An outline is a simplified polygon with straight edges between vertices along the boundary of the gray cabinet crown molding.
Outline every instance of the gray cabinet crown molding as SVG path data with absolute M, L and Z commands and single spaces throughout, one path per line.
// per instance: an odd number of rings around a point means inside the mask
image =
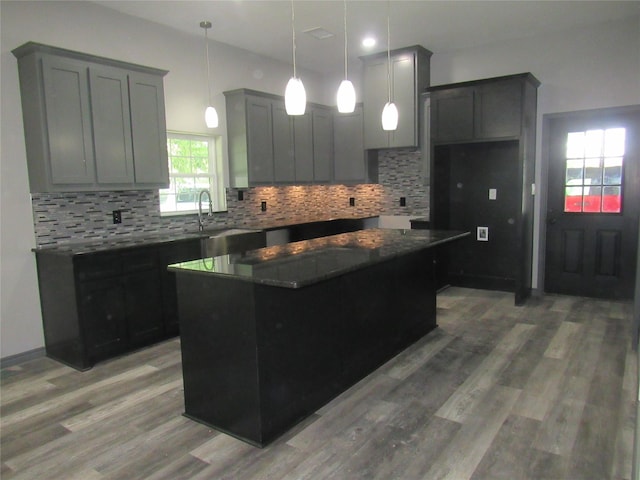
M 104 65 L 116 67 L 148 74 L 164 76 L 170 72 L 168 70 L 160 69 L 136 64 L 99 56 L 43 44 L 35 42 L 28 42 L 12 50 L 13 55 L 19 59 L 35 52 L 73 59 Z

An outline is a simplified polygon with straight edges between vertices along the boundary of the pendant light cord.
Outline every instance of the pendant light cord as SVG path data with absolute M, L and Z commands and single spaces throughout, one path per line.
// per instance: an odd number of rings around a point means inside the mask
M 345 76 L 345 80 L 348 79 L 347 64 L 347 9 L 347 5 L 346 0 L 344 0 L 344 60 Z
M 291 0 L 291 11 L 292 33 L 292 41 L 293 69 L 293 77 L 297 79 L 296 70 L 296 52 L 295 29 L 295 19 L 294 6 L 294 2 L 295 1 Z
M 390 0 L 387 0 L 387 28 L 388 50 L 388 63 L 387 67 L 388 81 L 388 102 L 391 103 L 391 73 L 390 50 Z
M 209 48 L 208 43 L 208 37 L 207 33 L 210 26 L 204 26 L 205 34 L 205 48 L 207 64 L 207 79 L 208 95 L 209 105 L 211 105 L 211 93 L 210 70 Z

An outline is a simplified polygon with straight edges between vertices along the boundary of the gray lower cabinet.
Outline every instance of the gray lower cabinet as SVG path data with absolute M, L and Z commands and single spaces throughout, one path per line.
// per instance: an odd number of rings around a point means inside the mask
M 364 141 L 365 149 L 373 149 L 403 147 L 416 147 L 420 145 L 419 124 L 419 103 L 420 95 L 429 85 L 429 64 L 431 52 L 419 45 L 391 51 L 391 69 L 389 65 L 387 52 L 361 57 L 363 64 Z M 399 118 L 397 130 L 388 132 L 382 129 L 381 114 L 389 96 L 389 76 L 391 87 L 391 96 L 398 109 Z
M 287 115 L 282 97 L 275 95 L 244 89 L 224 92 L 226 101 L 229 159 L 231 186 L 237 188 L 265 185 L 282 185 L 364 181 L 366 177 L 364 165 L 364 152 L 362 138 L 362 106 L 353 114 L 339 114 L 327 106 L 308 103 L 306 114 L 299 116 Z M 337 155 L 341 158 L 339 169 L 335 169 Z
M 30 187 L 31 192 L 51 192 L 117 190 L 164 187 L 168 184 L 168 171 L 163 81 L 166 71 L 140 66 L 29 42 L 12 51 L 18 61 Z

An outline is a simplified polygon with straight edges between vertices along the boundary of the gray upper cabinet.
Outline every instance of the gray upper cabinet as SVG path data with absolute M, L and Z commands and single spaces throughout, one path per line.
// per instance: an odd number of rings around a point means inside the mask
M 314 147 L 313 138 L 314 134 L 313 127 L 313 119 L 314 107 L 310 107 L 304 115 L 293 117 L 294 146 L 295 160 L 295 179 L 297 183 L 310 183 L 314 181 Z
M 238 188 L 263 185 L 282 185 L 365 181 L 364 152 L 362 141 L 362 108 L 349 120 L 342 114 L 334 113 L 332 108 L 322 105 L 308 103 L 306 114 L 299 116 L 289 116 L 286 112 L 283 97 L 271 94 L 245 89 L 225 92 L 227 121 L 229 166 L 231 187 Z M 334 176 L 334 148 L 345 161 L 353 163 L 341 167 L 341 175 Z M 345 128 L 342 132 L 336 133 L 335 128 Z M 338 116 L 345 119 L 334 123 Z
M 168 171 L 163 84 L 162 79 L 166 71 L 145 67 L 30 42 L 12 50 L 18 61 L 30 187 L 31 192 L 59 192 L 140 189 L 168 186 Z
M 28 77 L 23 81 L 36 82 L 33 86 L 33 95 L 22 94 L 23 111 L 25 112 L 25 137 L 28 155 L 31 191 L 38 191 L 49 182 L 62 189 L 69 185 L 92 185 L 95 177 L 95 166 L 90 117 L 89 91 L 86 64 L 71 59 L 44 57 L 42 61 L 42 69 L 29 62 L 21 71 L 21 79 Z M 31 113 L 40 113 L 41 117 L 37 118 Z M 27 123 L 26 113 L 32 121 Z M 36 88 L 39 83 L 44 89 Z M 46 130 L 41 129 L 43 122 Z
M 334 116 L 334 181 L 338 183 L 367 183 L 367 165 L 364 150 L 363 113 L 363 109 L 361 105 L 357 105 L 353 113 L 346 114 L 336 113 Z
M 271 101 L 263 98 L 247 97 L 233 100 L 240 100 L 233 103 L 232 117 L 241 114 L 243 118 L 233 118 L 233 122 L 228 122 L 229 142 L 229 148 L 233 146 L 234 150 L 229 152 L 230 159 L 234 164 L 234 172 L 240 174 L 237 178 L 238 186 L 247 186 L 247 172 L 249 173 L 248 178 L 255 183 L 272 183 L 274 179 L 273 138 L 273 128 L 271 108 Z M 238 134 L 235 130 L 236 126 L 246 133 L 246 137 Z M 253 160 L 247 165 L 247 157 Z M 246 121 L 243 119 L 246 107 Z M 229 116 L 229 104 L 227 104 L 227 111 Z
M 125 70 L 107 67 L 90 67 L 89 72 L 91 90 L 92 116 L 96 157 L 97 182 L 102 184 L 117 183 L 129 183 L 134 181 L 132 136 L 122 133 L 131 131 L 131 121 L 129 104 L 128 81 L 128 76 Z
M 382 111 L 388 99 L 388 69 L 387 52 L 361 57 L 363 63 L 364 143 L 365 149 L 373 149 L 403 147 L 418 147 L 420 142 L 419 99 L 421 94 L 429 85 L 430 72 L 429 65 L 431 52 L 419 45 L 391 51 L 391 75 L 392 98 L 398 109 L 399 117 L 398 126 L 395 131 L 387 132 L 382 129 L 381 118 Z
M 273 147 L 274 169 L 274 182 L 283 184 L 292 183 L 296 180 L 294 144 L 292 125 L 293 120 L 286 112 L 284 101 L 272 100 L 272 107 L 273 129 Z
M 226 105 L 229 170 L 230 174 L 230 186 L 237 188 L 243 188 L 259 185 L 273 185 L 275 178 L 274 155 L 274 143 L 278 144 L 277 148 L 289 148 L 290 139 L 284 139 L 278 133 L 278 140 L 274 142 L 274 129 L 281 131 L 285 129 L 280 125 L 282 118 L 277 111 L 274 119 L 273 110 L 273 98 L 248 90 L 236 90 L 224 92 Z M 274 126 L 274 121 L 279 124 Z
M 332 110 L 327 107 L 315 107 L 312 112 L 313 150 L 313 178 L 316 183 L 328 183 L 332 180 L 334 151 L 333 140 L 333 115 Z
M 131 110 L 131 125 L 133 142 L 135 183 L 140 186 L 147 184 L 151 186 L 157 184 L 168 185 L 169 181 L 166 130 L 163 80 L 161 76 L 140 72 L 129 72 L 129 90 Z
M 523 118 L 524 82 L 531 80 L 525 75 L 515 75 L 484 81 L 478 81 L 440 86 L 430 88 L 432 112 L 432 140 L 436 143 L 479 141 L 498 139 L 517 139 L 521 134 Z

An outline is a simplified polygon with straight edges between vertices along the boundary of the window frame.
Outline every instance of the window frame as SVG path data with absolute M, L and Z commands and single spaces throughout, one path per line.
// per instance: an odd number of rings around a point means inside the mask
M 219 135 L 175 131 L 167 130 L 167 150 L 169 166 L 169 175 L 170 189 L 174 178 L 209 178 L 209 192 L 214 212 L 227 212 L 226 196 L 225 175 L 222 154 L 222 137 Z M 209 171 L 206 173 L 196 173 L 176 174 L 171 172 L 171 154 L 170 143 L 172 139 L 177 139 L 195 141 L 207 141 L 208 145 L 208 163 Z M 167 217 L 187 215 L 193 215 L 198 213 L 198 209 L 162 211 L 162 206 L 161 191 L 167 189 L 159 189 L 159 208 L 161 217 Z
M 563 191 L 563 213 L 571 215 L 622 215 L 624 206 L 624 178 L 626 151 L 626 138 L 623 139 L 622 150 L 619 155 L 608 155 L 605 151 L 605 136 L 607 131 L 621 129 L 625 138 L 627 129 L 620 127 L 610 127 L 608 128 L 594 128 L 567 132 L 567 147 L 563 156 L 564 168 Z M 592 151 L 589 156 L 586 150 L 579 156 L 569 156 L 569 137 L 573 134 L 583 134 L 587 136 L 589 132 L 595 132 L 600 130 L 603 136 L 599 143 L 600 151 L 595 155 Z M 605 188 L 619 188 L 619 211 L 605 210 Z M 606 178 L 607 159 L 620 159 L 620 172 L 619 181 L 615 183 L 607 183 Z M 599 200 L 598 210 L 585 210 L 585 199 L 590 195 L 585 195 L 585 191 L 592 188 L 600 189 L 598 196 Z M 599 178 L 598 183 L 587 182 L 587 169 L 595 167 L 587 165 L 590 161 L 598 160 Z M 571 161 L 581 161 L 581 179 L 569 179 L 569 169 L 574 167 L 568 166 Z M 569 198 L 575 198 L 580 196 L 580 211 L 567 208 Z M 581 191 L 580 195 L 568 195 L 569 189 Z

